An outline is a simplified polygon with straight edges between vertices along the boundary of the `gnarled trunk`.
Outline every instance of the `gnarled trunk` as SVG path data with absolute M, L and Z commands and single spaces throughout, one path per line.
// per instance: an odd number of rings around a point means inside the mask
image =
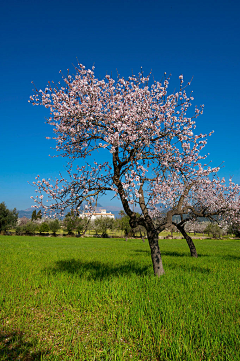
M 195 245 L 194 244 L 192 239 L 187 233 L 184 228 L 184 226 L 178 226 L 177 224 L 177 227 L 182 234 L 183 236 L 186 240 L 189 247 L 190 251 L 192 257 L 198 257 Z
M 161 255 L 158 242 L 158 234 L 157 232 L 149 231 L 147 233 L 149 245 L 151 250 L 151 255 L 153 266 L 153 268 L 155 276 L 159 277 L 165 273 L 163 267 Z

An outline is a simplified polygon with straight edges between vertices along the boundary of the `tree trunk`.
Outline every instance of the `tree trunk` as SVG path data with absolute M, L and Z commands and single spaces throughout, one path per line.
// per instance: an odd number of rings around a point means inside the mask
M 190 253 L 192 257 L 196 257 L 196 258 L 198 257 L 195 245 L 194 244 L 192 239 L 187 233 L 184 228 L 184 226 L 177 226 L 177 227 L 182 234 L 183 236 L 186 240 L 190 250 Z
M 149 231 L 148 233 L 147 231 L 149 245 L 151 250 L 151 255 L 153 267 L 154 272 L 155 276 L 159 277 L 165 273 L 163 267 L 161 255 L 158 242 L 158 233 L 156 232 Z

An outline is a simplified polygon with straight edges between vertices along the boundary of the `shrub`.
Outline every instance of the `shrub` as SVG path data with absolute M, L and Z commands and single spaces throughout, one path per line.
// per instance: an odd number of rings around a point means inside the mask
M 235 223 L 233 223 L 228 227 L 227 232 L 229 234 L 233 234 L 237 237 L 240 237 L 240 228 L 239 224 Z
M 56 220 L 51 220 L 48 224 L 50 231 L 53 232 L 53 235 L 56 236 L 56 232 L 60 229 L 60 223 L 58 219 L 54 219 Z
M 15 229 L 16 235 L 23 235 L 25 233 L 25 229 L 24 231 L 23 226 L 19 225 L 18 226 L 17 225 Z
M 212 237 L 212 238 L 217 239 L 221 238 L 222 234 L 222 230 L 221 229 L 218 225 L 218 224 L 211 223 L 206 227 L 205 231 L 209 236 L 211 233 Z
M 20 223 L 15 229 L 15 231 L 17 235 L 24 235 L 22 234 L 30 235 L 35 234 L 35 233 L 38 229 L 38 225 L 35 223 L 31 221 L 26 222 L 28 223 Z
M 0 232 L 4 232 L 8 229 L 16 225 L 18 217 L 18 214 L 16 209 L 15 207 L 12 211 L 8 209 L 7 208 L 4 202 L 0 203 Z
M 101 233 L 103 238 L 108 238 L 107 230 L 109 229 L 113 229 L 114 224 L 114 220 L 108 217 L 102 217 L 102 216 L 98 218 L 94 221 L 94 228 L 97 234 L 99 233 L 97 232 Z
M 50 229 L 48 223 L 46 222 L 44 222 L 40 224 L 39 229 L 40 234 L 44 232 L 49 232 Z

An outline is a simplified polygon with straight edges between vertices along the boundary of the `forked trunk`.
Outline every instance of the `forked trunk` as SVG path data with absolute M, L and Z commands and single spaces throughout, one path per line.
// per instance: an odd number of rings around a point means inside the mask
M 147 234 L 148 236 L 149 245 L 151 250 L 151 255 L 153 266 L 153 268 L 155 276 L 159 277 L 165 273 L 163 267 L 161 255 L 158 242 L 158 233 L 149 231 Z
M 182 234 L 183 236 L 186 240 L 190 250 L 190 253 L 192 257 L 196 257 L 196 258 L 198 257 L 197 253 L 196 248 L 191 237 L 188 235 L 183 226 L 177 226 L 177 227 Z

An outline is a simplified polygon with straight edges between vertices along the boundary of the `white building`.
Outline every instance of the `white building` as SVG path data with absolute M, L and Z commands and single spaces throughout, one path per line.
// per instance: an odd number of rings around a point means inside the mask
M 90 217 L 92 222 L 93 221 L 97 219 L 97 218 L 106 217 L 113 219 L 115 219 L 114 213 L 113 215 L 111 212 L 107 213 L 105 208 L 101 210 L 99 212 L 95 212 L 91 214 L 92 213 L 86 212 L 83 213 L 78 217 L 83 218 L 88 218 Z

